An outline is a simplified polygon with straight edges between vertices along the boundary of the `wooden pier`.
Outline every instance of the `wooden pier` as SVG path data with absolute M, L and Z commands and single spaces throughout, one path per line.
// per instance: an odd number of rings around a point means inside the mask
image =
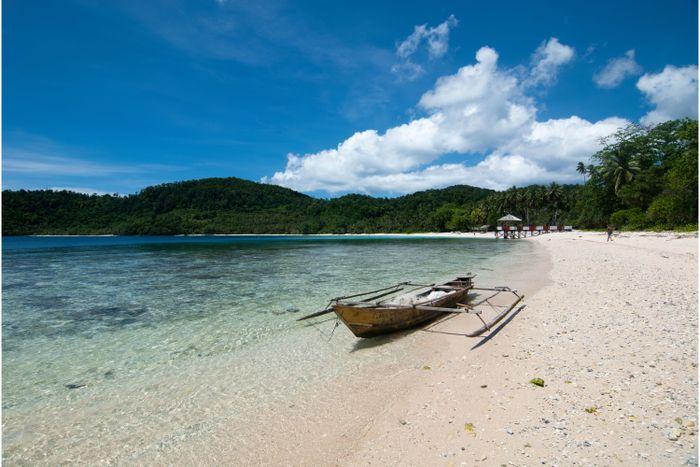
M 507 225 L 498 226 L 495 232 L 495 238 L 514 239 L 525 238 L 552 233 L 563 232 L 569 232 L 573 230 L 572 226 L 562 225 L 536 225 L 532 224 L 528 226 L 524 226 L 520 224 L 513 226 Z

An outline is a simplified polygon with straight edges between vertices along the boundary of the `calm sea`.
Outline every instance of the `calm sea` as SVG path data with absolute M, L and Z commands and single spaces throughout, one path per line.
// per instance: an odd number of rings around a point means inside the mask
M 483 284 L 496 284 L 503 268 L 527 262 L 532 246 L 527 242 L 508 242 L 489 239 L 401 236 L 207 237 L 22 237 L 2 239 L 3 457 L 9 461 L 56 463 L 66 461 L 135 461 L 143 454 L 206 432 L 208 426 L 285 398 L 316 384 L 374 363 L 398 358 L 407 342 L 400 340 L 358 353 L 358 340 L 341 325 L 330 339 L 334 319 L 321 320 L 313 325 L 297 323 L 295 318 L 324 307 L 330 297 L 382 287 L 403 281 L 431 282 L 468 271 L 477 272 Z

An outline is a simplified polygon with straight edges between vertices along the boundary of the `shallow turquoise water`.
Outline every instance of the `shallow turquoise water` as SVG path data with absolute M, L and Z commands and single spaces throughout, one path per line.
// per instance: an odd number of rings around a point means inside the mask
M 90 452 L 90 438 L 100 426 L 131 419 L 134 426 L 122 435 L 137 437 L 145 450 L 155 441 L 184 429 L 177 420 L 188 420 L 196 413 L 203 427 L 213 419 L 199 414 L 226 399 L 227 414 L 274 401 L 335 376 L 381 360 L 401 358 L 402 342 L 360 353 L 357 340 L 341 325 L 329 341 L 332 320 L 311 326 L 294 322 L 302 314 L 324 307 L 330 297 L 383 287 L 401 281 L 435 281 L 468 271 L 478 272 L 483 283 L 498 284 L 498 268 L 526 261 L 531 247 L 527 242 L 508 242 L 475 238 L 359 237 L 27 237 L 3 239 L 3 414 L 5 458 L 28 460 L 20 451 L 27 442 L 40 449 L 77 449 L 84 454 Z M 93 407 L 89 422 L 76 411 L 77 406 Z M 193 399 L 191 394 L 204 388 L 212 397 Z M 28 424 L 39 430 L 41 435 L 27 436 Z M 160 407 L 164 400 L 172 402 L 178 409 Z M 71 444 L 63 447 L 56 439 L 71 438 Z

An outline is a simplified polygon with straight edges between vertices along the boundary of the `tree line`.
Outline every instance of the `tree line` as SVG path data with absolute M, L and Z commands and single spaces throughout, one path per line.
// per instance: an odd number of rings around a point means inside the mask
M 171 183 L 150 187 L 131 195 L 89 195 L 66 191 L 40 190 L 2 191 L 2 235 L 57 234 L 98 234 L 153 235 L 231 233 L 286 233 L 290 234 L 456 231 L 466 231 L 485 225 L 496 226 L 498 218 L 510 212 L 521 218 L 524 224 L 566 224 L 584 228 L 602 228 L 611 223 L 622 229 L 697 229 L 698 179 L 698 160 L 697 121 L 686 119 L 666 122 L 650 129 L 632 125 L 604 140 L 601 150 L 573 168 L 582 178 L 581 185 L 535 185 L 498 191 L 462 185 L 420 192 L 395 198 L 378 198 L 355 194 L 329 199 L 318 199 L 282 187 L 233 178 L 214 178 Z
M 586 181 L 578 191 L 575 207 L 578 224 L 584 227 L 597 227 L 608 222 L 629 230 L 652 228 L 659 229 L 687 228 L 697 230 L 698 217 L 698 120 L 683 119 L 665 122 L 650 129 L 633 124 L 604 140 L 604 148 L 592 156 L 590 164 L 578 163 L 577 170 Z
M 623 230 L 662 229 L 697 230 L 698 216 L 698 121 L 689 119 L 667 121 L 654 127 L 631 125 L 602 140 L 602 149 L 591 156 L 588 163 L 580 162 L 574 168 L 582 178 L 582 184 L 576 185 L 534 185 L 495 192 L 470 206 L 445 205 L 438 212 L 440 230 L 464 230 L 487 224 L 492 226 L 506 213 L 511 213 L 523 219 L 523 224 L 566 224 L 588 229 L 603 228 L 611 224 Z
M 68 191 L 38 190 L 3 191 L 2 204 L 3 235 L 56 234 L 96 234 L 151 235 L 232 233 L 286 233 L 291 234 L 389 232 L 416 232 L 437 230 L 441 228 L 434 213 L 445 205 L 468 206 L 490 194 L 492 190 L 460 185 L 438 190 L 429 190 L 395 198 L 377 198 L 354 194 L 332 199 L 317 199 L 286 188 L 234 178 L 212 178 L 165 184 L 148 188 L 130 196 L 80 194 Z

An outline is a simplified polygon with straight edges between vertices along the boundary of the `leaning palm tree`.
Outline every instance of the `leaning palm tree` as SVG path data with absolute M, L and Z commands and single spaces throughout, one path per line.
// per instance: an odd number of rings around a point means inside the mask
M 581 162 L 579 161 L 576 168 L 577 172 L 580 173 L 583 177 L 584 184 L 586 181 L 586 175 L 587 169 L 583 162 Z
M 619 150 L 605 158 L 602 173 L 609 183 L 613 184 L 616 195 L 623 185 L 632 181 L 640 170 L 639 164 L 637 160 L 629 155 Z

